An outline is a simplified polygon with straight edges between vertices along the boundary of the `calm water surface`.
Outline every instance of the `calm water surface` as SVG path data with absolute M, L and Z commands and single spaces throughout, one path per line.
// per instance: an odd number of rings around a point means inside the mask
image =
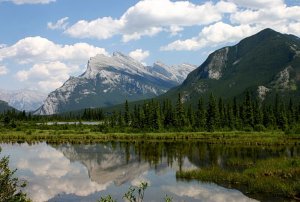
M 113 142 L 108 143 L 89 145 L 73 145 L 69 144 L 53 145 L 42 143 L 30 145 L 26 144 L 0 144 L 2 148 L 1 156 L 10 155 L 10 166 L 18 169 L 17 174 L 20 178 L 29 181 L 26 191 L 34 201 L 95 201 L 101 197 L 110 194 L 119 201 L 122 201 L 122 197 L 131 185 L 137 186 L 142 181 L 147 181 L 150 185 L 145 194 L 145 201 L 162 201 L 166 194 L 172 197 L 174 201 L 204 201 L 209 202 L 218 201 L 254 201 L 237 190 L 224 188 L 215 184 L 192 181 L 187 182 L 176 179 L 176 171 L 216 165 L 228 169 L 233 169 L 226 166 L 226 161 L 233 159 L 254 160 L 283 156 L 295 156 L 300 155 L 300 148 L 291 147 L 279 147 L 275 148 L 255 147 L 242 147 L 215 145 L 210 145 L 196 142 L 190 143 L 179 142 L 175 143 L 152 142 L 148 143 L 125 143 Z

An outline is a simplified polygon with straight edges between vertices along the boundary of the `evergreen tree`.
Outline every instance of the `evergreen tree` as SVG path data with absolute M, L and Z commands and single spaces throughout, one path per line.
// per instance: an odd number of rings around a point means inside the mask
M 236 129 L 240 129 L 241 127 L 241 117 L 240 113 L 241 115 L 239 108 L 240 110 L 240 108 L 237 102 L 236 97 L 234 97 L 233 101 L 233 105 L 232 109 L 234 118 L 234 126 Z
M 158 103 L 153 103 L 153 111 L 152 122 L 152 126 L 153 130 L 157 130 L 161 129 L 161 124 L 160 107 Z
M 250 92 L 248 91 L 247 90 L 244 101 L 242 108 L 243 108 L 243 120 L 244 126 L 253 127 L 254 123 L 253 112 L 253 108 Z
M 219 123 L 221 128 L 224 128 L 226 122 L 225 117 L 225 112 L 223 100 L 222 98 L 219 98 L 218 108 L 219 110 L 219 115 L 220 123 Z
M 288 123 L 290 126 L 294 125 L 296 121 L 296 116 L 294 107 L 292 99 L 290 98 L 289 104 L 288 107 L 287 115 Z
M 234 117 L 233 109 L 229 103 L 228 102 L 226 109 L 226 126 L 231 129 L 234 129 L 235 127 L 235 115 Z
M 126 99 L 125 104 L 124 119 L 125 126 L 129 126 L 130 120 L 129 107 L 128 102 Z
M 174 111 L 171 101 L 167 99 L 168 100 L 164 100 L 163 105 L 163 110 L 162 108 L 163 114 L 163 124 L 165 128 L 169 128 L 175 126 L 175 118 Z
M 177 101 L 176 106 L 176 113 L 175 111 L 176 117 L 175 117 L 176 119 L 176 127 L 180 128 L 185 126 L 185 112 L 182 100 L 181 94 L 179 92 Z
M 203 101 L 202 96 L 199 100 L 198 104 L 198 108 L 196 112 L 195 127 L 199 129 L 204 129 L 205 127 L 205 121 L 206 123 L 205 116 L 205 110 Z
M 286 129 L 288 125 L 287 126 L 288 121 L 287 119 L 285 106 L 283 102 L 280 102 L 279 109 L 277 116 L 277 124 L 280 129 L 284 130 Z
M 258 100 L 256 100 L 253 105 L 254 121 L 254 125 L 262 125 L 263 123 L 263 114 L 259 103 Z
M 209 98 L 208 106 L 207 110 L 206 123 L 206 127 L 209 132 L 212 132 L 219 128 L 219 118 L 218 109 L 215 98 L 212 93 Z
M 187 116 L 188 124 L 190 127 L 194 127 L 195 125 L 195 114 L 193 110 L 192 105 L 190 104 L 187 111 Z

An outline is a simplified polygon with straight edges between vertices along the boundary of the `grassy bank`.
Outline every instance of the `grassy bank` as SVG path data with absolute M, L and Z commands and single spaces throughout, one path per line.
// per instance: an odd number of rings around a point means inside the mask
M 271 198 L 274 197 L 282 197 L 300 200 L 300 158 L 272 158 L 274 159 L 260 160 L 253 164 L 248 164 L 244 170 L 240 171 L 225 170 L 218 167 L 211 167 L 189 171 L 183 171 L 175 173 L 177 178 L 186 180 L 195 179 L 207 182 L 213 182 L 226 187 L 238 189 L 247 194 L 255 198 L 263 200 L 263 197 Z
M 207 132 L 184 132 L 162 133 L 107 133 L 93 132 L 90 130 L 86 129 L 84 130 L 28 130 L 24 131 L 4 130 L 0 131 L 0 141 L 5 142 L 20 142 L 24 141 L 31 142 L 37 142 L 46 141 L 50 143 L 63 143 L 67 142 L 72 143 L 90 143 L 108 141 L 139 141 L 152 140 L 175 141 L 186 141 L 195 140 L 213 144 L 230 144 L 253 145 L 280 145 L 293 144 L 297 145 L 300 144 L 300 135 L 286 135 L 282 132 L 215 132 L 211 133 Z

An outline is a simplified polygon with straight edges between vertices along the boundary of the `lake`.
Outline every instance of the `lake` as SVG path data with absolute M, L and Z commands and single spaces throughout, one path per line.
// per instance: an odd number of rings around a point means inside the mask
M 198 142 L 153 142 L 114 142 L 86 145 L 74 145 L 70 144 L 50 145 L 45 143 L 31 144 L 0 144 L 2 149 L 1 156 L 10 156 L 10 167 L 18 169 L 17 174 L 19 178 L 27 180 L 28 184 L 26 191 L 33 201 L 95 201 L 109 194 L 119 201 L 123 201 L 122 197 L 130 186 L 136 186 L 143 182 L 147 182 L 151 185 L 145 191 L 145 201 L 163 201 L 166 194 L 174 199 L 172 201 L 204 201 L 208 202 L 221 201 L 255 201 L 237 190 L 227 188 L 211 183 L 204 183 L 196 181 L 185 181 L 176 179 L 176 171 L 192 169 L 215 165 L 227 169 L 235 169 L 228 166 L 226 162 L 233 159 L 241 159 L 247 161 L 254 161 L 273 157 L 290 156 L 300 156 L 300 148 L 293 146 L 261 147 L 214 145 Z

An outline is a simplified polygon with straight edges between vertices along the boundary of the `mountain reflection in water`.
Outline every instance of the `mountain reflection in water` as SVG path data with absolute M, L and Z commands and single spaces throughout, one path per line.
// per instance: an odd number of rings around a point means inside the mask
M 168 142 L 154 142 L 146 143 L 142 142 L 130 143 L 111 142 L 91 145 L 73 145 L 69 144 L 55 145 L 49 145 L 42 143 L 30 145 L 26 144 L 0 144 L 3 150 L 1 155 L 10 155 L 10 166 L 18 169 L 17 174 L 19 177 L 28 181 L 27 192 L 34 201 L 95 201 L 104 195 L 110 194 L 119 201 L 122 201 L 122 197 L 130 185 L 137 185 L 142 181 L 147 181 L 150 185 L 145 194 L 147 201 L 163 201 L 165 194 L 170 196 L 176 201 L 254 201 L 236 190 L 227 189 L 217 185 L 209 183 L 204 183 L 193 181 L 188 182 L 176 180 L 175 171 L 217 165 L 226 169 L 226 161 L 233 158 L 248 159 L 252 160 L 283 156 L 293 156 L 300 154 L 299 148 L 289 147 L 266 148 L 262 147 L 241 147 L 216 145 L 212 145 L 196 142 Z

